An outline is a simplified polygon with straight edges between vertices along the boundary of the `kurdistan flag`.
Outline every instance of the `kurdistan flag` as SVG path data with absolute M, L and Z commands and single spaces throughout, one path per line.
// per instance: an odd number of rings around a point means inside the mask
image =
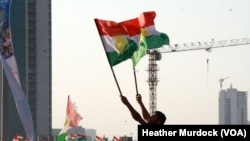
M 66 118 L 65 122 L 64 127 L 61 131 L 57 137 L 56 141 L 65 141 L 67 136 L 67 133 L 70 128 L 77 127 L 79 123 L 80 120 L 82 120 L 82 116 L 75 110 L 74 105 L 71 100 L 69 96 L 68 95 L 68 100 L 66 114 Z
M 84 134 L 69 134 L 66 136 L 66 140 L 73 141 L 87 141 L 86 135 Z
M 96 135 L 95 137 L 95 141 L 103 141 L 103 137 L 102 139 L 101 137 Z
M 113 141 L 121 141 L 118 137 L 114 136 L 113 137 Z
M 155 28 L 154 20 L 156 16 L 156 13 L 153 11 L 147 11 L 149 12 L 144 12 L 138 17 L 138 21 L 140 25 L 141 29 L 140 39 L 139 48 L 138 50 L 134 52 L 132 59 L 133 64 L 134 68 L 136 65 L 142 57 L 146 55 L 148 49 L 155 49 L 163 46 L 164 45 L 169 45 L 169 38 L 166 33 L 158 32 Z
M 106 53 L 110 66 L 112 67 L 132 57 L 133 53 L 137 50 L 138 46 L 139 37 L 140 33 L 140 29 L 138 21 L 138 19 L 136 18 L 128 20 L 119 23 L 112 21 L 97 19 L 95 19 L 95 21 L 100 37 Z

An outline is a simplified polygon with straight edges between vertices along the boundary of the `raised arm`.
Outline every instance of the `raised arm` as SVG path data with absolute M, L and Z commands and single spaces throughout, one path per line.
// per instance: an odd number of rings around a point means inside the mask
M 141 108 L 143 118 L 148 122 L 150 118 L 150 114 L 149 113 L 145 107 L 142 101 L 141 96 L 142 95 L 138 94 L 136 95 L 136 99 L 139 104 Z
M 129 110 L 134 120 L 138 122 L 142 125 L 146 124 L 146 121 L 144 121 L 140 114 L 134 109 L 125 96 L 121 96 L 121 101 L 122 101 L 125 106 L 126 104 L 126 106 Z

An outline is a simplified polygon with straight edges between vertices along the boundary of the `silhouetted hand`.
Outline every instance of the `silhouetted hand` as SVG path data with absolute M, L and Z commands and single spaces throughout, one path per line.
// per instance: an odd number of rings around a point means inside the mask
M 121 95 L 120 98 L 121 96 L 121 101 L 126 105 L 130 104 L 129 103 L 129 102 L 126 97 Z
M 136 97 L 137 102 L 140 104 L 142 103 L 141 95 L 139 94 L 137 94 Z

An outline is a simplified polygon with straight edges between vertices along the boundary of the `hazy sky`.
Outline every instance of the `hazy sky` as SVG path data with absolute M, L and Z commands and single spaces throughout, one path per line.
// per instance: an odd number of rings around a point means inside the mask
M 127 108 L 121 103 L 118 90 L 110 68 L 98 33 L 93 19 L 96 18 L 117 21 L 117 22 L 137 17 L 143 12 L 148 11 L 156 11 L 157 15 L 155 21 L 155 26 L 158 31 L 166 33 L 170 38 L 170 44 L 175 44 L 195 42 L 204 42 L 213 40 L 228 40 L 238 38 L 250 38 L 250 20 L 249 16 L 250 10 L 250 1 L 246 0 L 143 0 L 130 0 L 126 1 L 102 0 L 93 0 L 89 1 L 77 0 L 52 0 L 52 79 L 53 83 L 52 88 L 52 128 L 62 128 L 64 123 L 66 111 L 67 97 L 69 94 L 73 102 L 75 102 L 79 113 L 83 116 L 83 120 L 79 124 L 85 128 L 92 128 L 97 130 L 97 135 L 101 136 L 105 135 L 112 139 L 112 135 L 120 136 L 127 135 L 137 139 L 137 127 L 138 123 L 133 120 Z M 211 53 L 203 50 L 190 51 L 171 53 L 162 53 L 162 60 L 156 62 L 159 68 L 158 75 L 159 82 L 157 86 L 157 110 L 163 111 L 167 116 L 167 120 L 166 124 L 218 124 L 218 92 L 220 91 L 219 78 L 230 77 L 223 82 L 223 89 L 229 88 L 231 84 L 240 91 L 250 91 L 250 45 L 239 46 L 213 49 Z M 114 70 L 122 92 L 136 109 L 140 110 L 135 98 L 136 94 L 131 60 L 128 60 L 114 67 Z M 138 88 L 146 107 L 149 108 L 149 87 L 146 81 L 148 77 L 147 67 L 148 63 L 148 56 L 145 56 L 136 67 L 137 73 Z M 250 106 L 248 106 L 248 113 L 250 113 Z

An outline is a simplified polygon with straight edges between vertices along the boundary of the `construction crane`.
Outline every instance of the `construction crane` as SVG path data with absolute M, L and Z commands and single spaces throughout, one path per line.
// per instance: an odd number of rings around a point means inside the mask
M 227 77 L 219 79 L 220 86 L 220 90 L 222 90 L 222 84 L 224 81 L 224 80 L 229 78 L 230 77 Z
M 207 51 L 212 51 L 210 50 L 214 48 L 229 47 L 234 46 L 245 45 L 250 44 L 250 38 L 240 38 L 238 39 L 225 40 L 215 41 L 212 39 L 213 40 L 206 42 L 197 42 L 189 43 L 177 44 L 173 44 L 156 49 L 148 50 L 149 59 L 148 70 L 147 68 L 148 74 L 148 79 L 147 81 L 149 85 L 149 111 L 151 115 L 157 110 L 157 98 L 156 87 L 158 82 L 157 71 L 159 71 L 156 61 L 161 60 L 161 54 L 164 53 L 169 53 L 185 51 L 197 50 L 201 50 L 204 49 Z

